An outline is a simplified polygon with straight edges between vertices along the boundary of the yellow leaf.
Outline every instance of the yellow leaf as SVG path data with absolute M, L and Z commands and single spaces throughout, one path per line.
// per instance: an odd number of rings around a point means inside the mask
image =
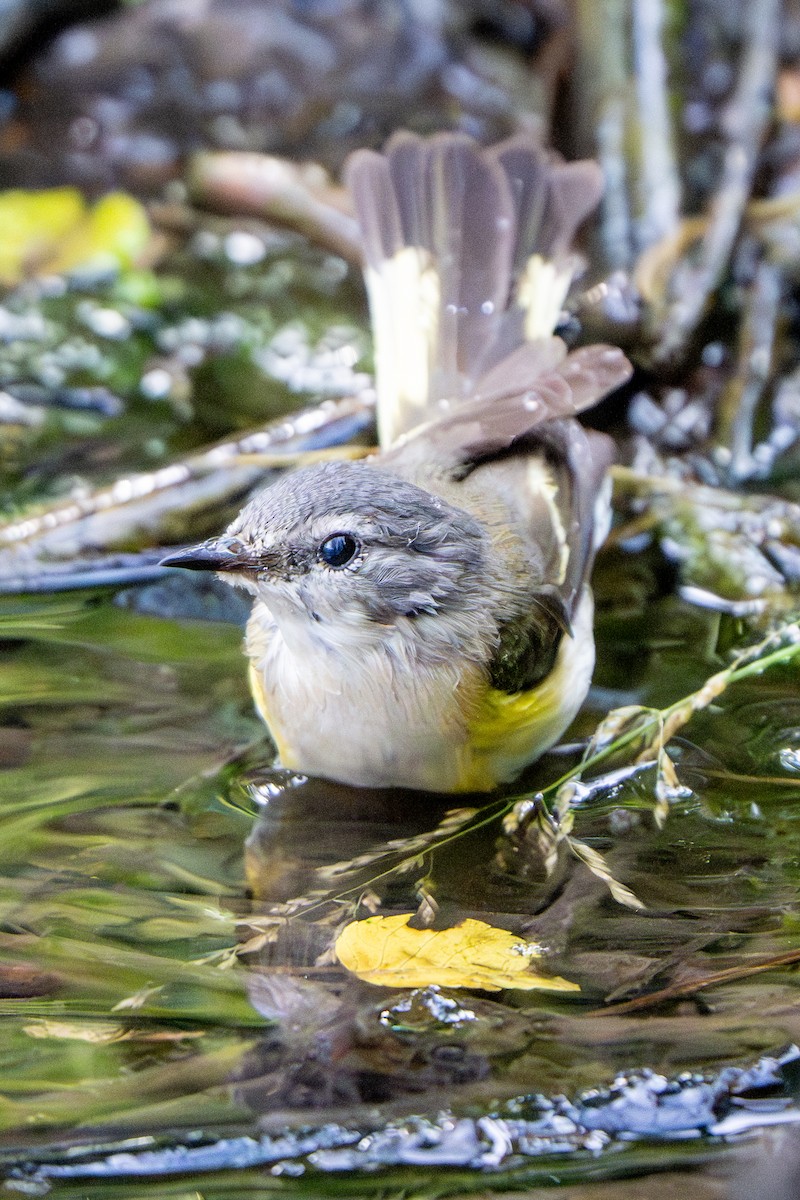
M 507 988 L 579 991 L 579 986 L 560 977 L 535 975 L 530 969 L 531 961 L 538 957 L 537 947 L 506 931 L 469 918 L 451 929 L 439 930 L 408 928 L 411 913 L 392 916 L 376 916 L 348 924 L 336 940 L 336 952 L 341 964 L 364 981 L 387 987 L 421 987 L 433 984 L 450 987 L 468 987 L 491 991 Z
M 68 274 L 77 271 L 105 271 L 133 265 L 142 253 L 150 237 L 150 225 L 144 208 L 138 201 L 123 193 L 112 193 L 99 200 L 85 219 L 73 227 L 59 246 L 56 254 L 47 263 L 48 272 Z
M 85 203 L 80 193 L 75 188 L 65 187 L 39 192 L 12 190 L 0 194 L 0 282 L 13 284 L 41 263 L 52 251 L 57 244 L 85 215 Z
M 90 211 L 79 191 L 67 187 L 38 191 L 12 190 L 0 193 L 0 283 L 11 286 L 31 274 L 67 274 L 79 271 L 107 271 L 130 266 L 140 257 L 150 238 L 150 227 L 145 208 L 125 193 L 113 193 L 101 198 Z

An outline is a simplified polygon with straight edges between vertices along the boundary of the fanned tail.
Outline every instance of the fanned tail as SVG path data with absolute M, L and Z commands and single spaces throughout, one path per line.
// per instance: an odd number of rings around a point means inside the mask
M 437 415 L 441 402 L 493 397 L 526 388 L 538 375 L 555 369 L 565 353 L 561 341 L 551 336 L 576 266 L 569 248 L 576 229 L 598 202 L 602 187 L 600 170 L 593 161 L 568 164 L 557 161 L 529 139 L 518 137 L 486 150 L 464 134 L 441 134 L 428 139 L 401 132 L 391 139 L 383 154 L 365 150 L 352 154 L 345 169 L 364 239 L 367 284 L 374 331 L 380 443 L 386 448 L 402 434 Z

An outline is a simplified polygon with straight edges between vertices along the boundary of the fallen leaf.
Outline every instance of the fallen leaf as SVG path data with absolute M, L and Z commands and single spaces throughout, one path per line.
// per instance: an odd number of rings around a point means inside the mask
M 151 232 L 147 214 L 140 203 L 126 193 L 111 193 L 99 200 L 80 222 L 71 229 L 46 265 L 48 271 L 58 274 L 71 274 L 77 272 L 106 272 L 133 266 L 142 254 L 150 238 Z
M 30 269 L 35 267 L 85 214 L 85 203 L 77 189 L 64 187 L 38 192 L 11 190 L 0 194 L 0 279 L 5 284 L 16 283 Z
M 560 977 L 537 975 L 530 970 L 532 961 L 540 956 L 538 947 L 509 932 L 469 918 L 452 928 L 441 930 L 408 928 L 412 913 L 390 916 L 376 916 L 347 924 L 337 939 L 335 948 L 340 963 L 364 981 L 387 987 L 422 987 L 433 984 L 450 987 L 468 987 L 491 991 L 507 988 L 579 991 L 578 985 Z
M 131 266 L 140 258 L 152 236 L 146 210 L 137 200 L 123 193 L 108 193 L 90 209 L 77 189 L 66 187 L 39 191 L 10 190 L 0 193 L 0 284 L 13 285 L 31 274 L 69 274 L 82 271 L 103 272 Z

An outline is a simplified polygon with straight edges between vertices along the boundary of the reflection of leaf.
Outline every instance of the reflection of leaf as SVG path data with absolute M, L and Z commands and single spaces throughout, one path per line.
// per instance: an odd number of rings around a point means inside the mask
M 78 1021 L 40 1019 L 22 1028 L 28 1036 L 39 1039 L 75 1040 L 97 1045 L 111 1044 L 122 1041 L 161 1042 L 174 1042 L 204 1037 L 204 1031 L 180 1029 L 140 1029 L 130 1028 L 120 1023 L 102 1022 L 83 1023 Z
M 150 238 L 150 226 L 144 209 L 137 201 L 123 193 L 106 195 L 89 210 L 79 192 L 71 187 L 37 192 L 16 190 L 0 193 L 0 283 L 12 285 L 29 274 L 54 273 L 69 273 L 80 270 L 103 271 L 129 266 L 140 256 Z
M 529 970 L 531 961 L 538 957 L 538 948 L 509 932 L 469 918 L 452 928 L 441 930 L 408 928 L 412 914 L 373 917 L 347 925 L 337 939 L 336 952 L 342 965 L 365 981 L 389 987 L 419 987 L 435 984 L 451 987 L 470 987 L 493 991 L 509 988 L 578 991 L 579 986 L 560 977 L 536 975 Z

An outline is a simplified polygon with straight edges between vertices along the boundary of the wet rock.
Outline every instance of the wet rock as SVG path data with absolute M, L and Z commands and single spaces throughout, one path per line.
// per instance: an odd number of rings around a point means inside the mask
M 619 1163 L 624 1146 L 637 1138 L 685 1140 L 706 1132 L 723 1137 L 730 1131 L 721 1117 L 737 1107 L 748 1093 L 749 1112 L 742 1109 L 736 1132 L 750 1131 L 775 1122 L 797 1122 L 795 1071 L 800 1052 L 794 1045 L 778 1057 L 765 1057 L 748 1069 L 726 1068 L 714 1076 L 684 1075 L 671 1080 L 652 1072 L 619 1078 L 609 1090 L 585 1094 L 572 1103 L 565 1097 L 528 1096 L 515 1099 L 496 1112 L 476 1117 L 457 1117 L 446 1111 L 433 1118 L 415 1117 L 361 1128 L 333 1122 L 283 1131 L 279 1136 L 233 1137 L 212 1141 L 203 1135 L 179 1145 L 155 1150 L 103 1152 L 97 1145 L 51 1154 L 49 1161 L 13 1169 L 12 1178 L 28 1185 L 56 1179 L 161 1177 L 183 1172 L 272 1164 L 270 1174 L 304 1175 L 309 1169 L 325 1172 L 371 1171 L 394 1166 L 454 1167 L 496 1171 L 520 1165 L 525 1159 L 543 1158 L 548 1182 L 554 1182 L 554 1155 L 566 1164 L 574 1153 L 595 1161 L 607 1151 Z M 793 1196 L 785 1184 L 794 1179 L 794 1159 L 779 1174 L 782 1191 L 735 1191 L 736 1200 L 750 1200 L 762 1195 Z M 279 1039 L 267 1061 L 271 1069 L 281 1060 L 283 1053 Z M 271 1071 L 272 1081 L 286 1087 L 285 1075 Z

